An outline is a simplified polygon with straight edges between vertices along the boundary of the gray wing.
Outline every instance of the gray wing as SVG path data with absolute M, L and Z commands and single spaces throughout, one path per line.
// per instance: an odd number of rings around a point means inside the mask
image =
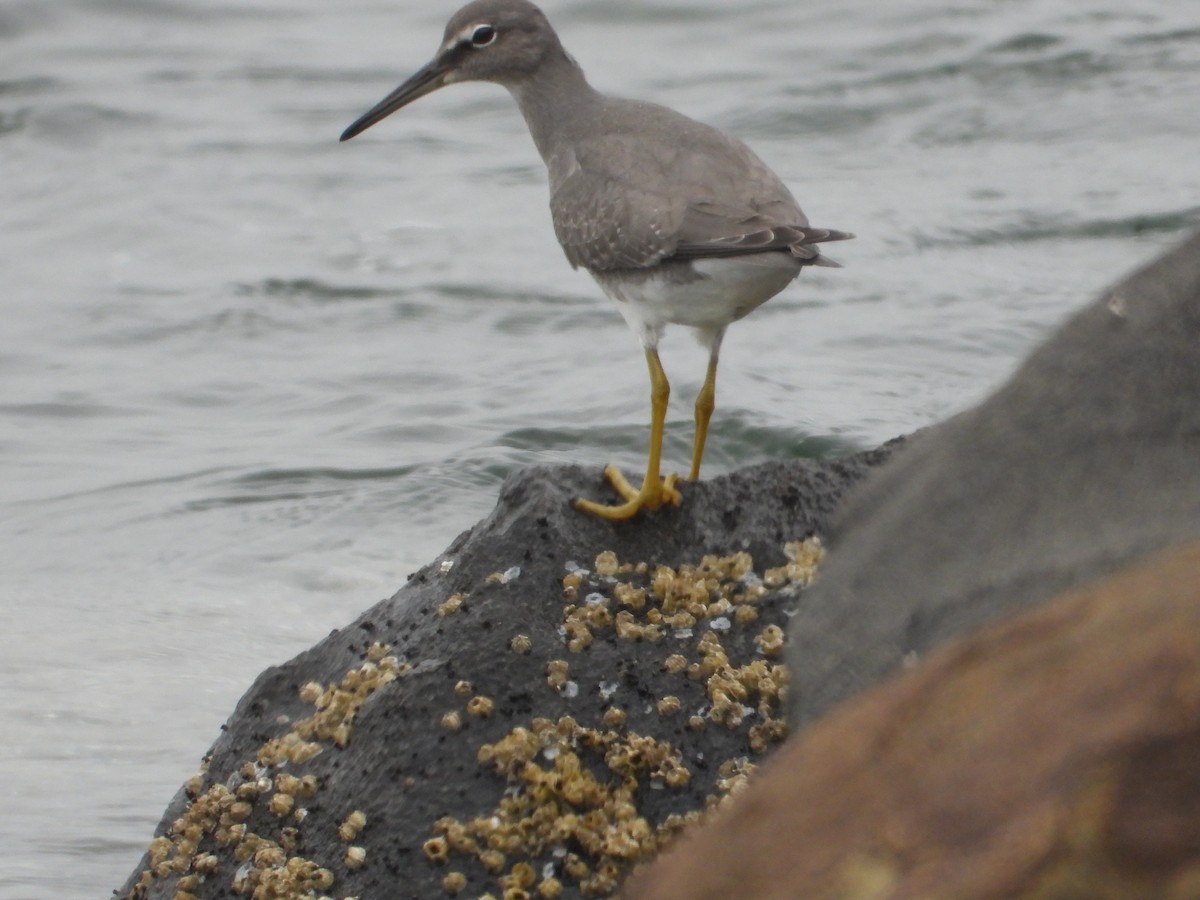
M 580 168 L 567 177 L 552 193 L 551 210 L 556 235 L 572 267 L 602 270 L 650 267 L 672 254 L 678 242 L 677 234 L 685 211 L 685 201 L 656 189 L 636 186 L 603 170 Z
M 816 260 L 820 254 L 812 244 L 851 236 L 843 232 L 812 228 L 787 188 L 744 144 L 702 124 L 680 117 L 686 125 L 682 139 L 672 145 L 631 134 L 610 134 L 573 145 L 569 158 L 552 167 L 551 208 L 556 234 L 571 264 L 597 270 L 649 267 L 663 260 L 732 256 L 786 249 L 800 260 Z
M 801 261 L 815 260 L 820 256 L 816 243 L 853 238 L 849 233 L 809 226 L 801 213 L 789 224 L 781 223 L 777 218 L 759 213 L 748 213 L 742 209 L 723 209 L 715 212 L 707 202 L 702 201 L 687 208 L 678 243 L 670 257 L 682 259 L 725 257 L 786 250 Z

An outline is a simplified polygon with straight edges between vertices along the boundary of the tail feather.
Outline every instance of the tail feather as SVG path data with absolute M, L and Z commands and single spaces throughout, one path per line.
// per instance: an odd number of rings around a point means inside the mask
M 809 265 L 834 268 L 842 268 L 842 265 L 834 260 L 824 256 L 818 255 L 808 263 Z
M 806 233 L 803 243 L 808 244 L 847 240 L 855 238 L 855 234 L 831 229 L 808 229 Z
M 829 229 L 817 229 L 809 228 L 804 231 L 803 238 L 789 247 L 792 254 L 806 265 L 841 268 L 840 264 L 835 261 L 821 255 L 820 250 L 816 245 L 821 243 L 853 239 L 855 234 Z

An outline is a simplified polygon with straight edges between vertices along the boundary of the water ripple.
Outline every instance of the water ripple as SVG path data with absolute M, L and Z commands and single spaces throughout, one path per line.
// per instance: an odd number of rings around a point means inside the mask
M 815 435 L 798 428 L 762 424 L 758 418 L 742 409 L 718 413 L 711 424 L 705 459 L 707 463 L 720 468 L 730 468 L 778 458 L 815 458 L 862 449 L 857 444 L 832 435 Z M 648 426 L 596 424 L 582 427 L 526 427 L 509 430 L 493 439 L 494 445 L 549 461 L 580 461 L 589 456 L 599 465 L 607 453 L 626 459 L 641 460 L 645 451 Z M 672 460 L 689 459 L 694 426 L 690 421 L 672 420 L 666 424 L 664 435 L 664 455 Z M 580 453 L 580 447 L 588 448 L 585 455 Z
M 77 401 L 53 401 L 10 404 L 0 404 L 0 413 L 16 416 L 46 419 L 88 419 L 141 414 L 134 409 L 102 405 L 91 399 L 82 399 Z
M 59 89 L 63 86 L 63 80 L 47 76 L 30 76 L 25 78 L 7 79 L 0 79 L 0 97 L 38 95 Z
M 1064 39 L 1060 35 L 1030 32 L 1009 37 L 989 48 L 989 52 L 998 53 L 1018 53 L 1042 51 L 1050 47 L 1056 46 L 1062 43 Z
M 347 485 L 358 483 L 381 482 L 394 482 L 411 476 L 419 467 L 414 465 L 396 467 L 352 469 L 332 467 L 316 467 L 285 469 L 265 469 L 241 474 L 227 480 L 208 496 L 183 502 L 179 508 L 180 512 L 191 513 L 263 504 L 286 504 L 318 500 L 328 503 L 347 494 Z M 223 492 L 218 489 L 223 486 L 233 490 Z
M 10 111 L 0 111 L 0 135 L 8 134 L 22 130 L 28 121 L 31 112 L 29 108 L 20 108 Z
M 28 114 L 28 127 L 43 136 L 77 142 L 83 141 L 90 143 L 103 134 L 115 132 L 123 133 L 134 127 L 154 125 L 162 120 L 157 114 L 139 112 L 93 103 L 74 102 L 55 106 L 40 106 Z
M 231 479 L 230 483 L 251 488 L 284 484 L 294 485 L 330 481 L 334 482 L 376 480 L 390 480 L 410 474 L 417 468 L 412 465 L 403 466 L 351 469 L 332 467 L 317 467 L 286 469 L 265 469 L 243 474 Z
M 393 299 L 403 296 L 406 292 L 398 289 L 355 284 L 334 284 L 313 278 L 285 278 L 271 277 L 256 283 L 238 283 L 233 286 L 234 295 L 292 299 L 297 298 L 322 303 L 362 300 Z
M 1159 32 L 1154 32 L 1125 36 L 1117 39 L 1122 43 L 1132 45 L 1174 43 L 1195 44 L 1200 38 L 1200 28 L 1185 28 Z
M 949 229 L 936 236 L 927 234 L 916 236 L 916 245 L 923 248 L 942 246 L 981 246 L 1066 240 L 1104 239 L 1152 234 L 1174 234 L 1200 223 L 1200 206 L 1176 210 L 1105 219 L 1073 220 L 1060 217 L 1029 216 L 1019 223 L 1010 226 L 981 229 Z

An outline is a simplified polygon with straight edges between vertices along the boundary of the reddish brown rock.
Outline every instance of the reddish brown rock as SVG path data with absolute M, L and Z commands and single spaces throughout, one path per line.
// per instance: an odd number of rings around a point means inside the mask
M 1193 544 L 1061 596 L 1035 611 L 984 629 L 937 651 L 914 669 L 851 701 L 791 740 L 743 794 L 707 826 L 685 838 L 627 886 L 626 900 L 834 898 L 1200 898 L 1200 544 Z

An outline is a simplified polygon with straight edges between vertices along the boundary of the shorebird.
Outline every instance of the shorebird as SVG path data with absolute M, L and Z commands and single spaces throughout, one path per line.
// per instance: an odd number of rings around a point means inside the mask
M 782 291 L 807 265 L 838 266 L 820 255 L 819 243 L 853 238 L 851 233 L 812 227 L 787 187 L 745 144 L 730 135 L 657 104 L 608 96 L 592 88 L 540 9 L 526 0 L 476 0 L 452 15 L 434 58 L 347 128 L 340 137 L 344 142 L 415 100 L 449 84 L 479 80 L 499 84 L 513 95 L 549 172 L 550 206 L 555 233 L 572 267 L 586 269 L 616 305 L 644 348 L 651 384 L 651 436 L 646 471 L 640 487 L 633 486 L 613 464 L 604 473 L 623 501 L 611 506 L 579 498 L 577 508 L 610 519 L 624 519 L 680 500 L 676 474 L 660 475 L 663 432 L 670 387 L 656 348 L 667 324 L 690 326 L 710 352 L 706 377 L 695 403 L 695 432 L 689 479 L 698 479 L 714 400 L 719 349 L 727 327 Z

